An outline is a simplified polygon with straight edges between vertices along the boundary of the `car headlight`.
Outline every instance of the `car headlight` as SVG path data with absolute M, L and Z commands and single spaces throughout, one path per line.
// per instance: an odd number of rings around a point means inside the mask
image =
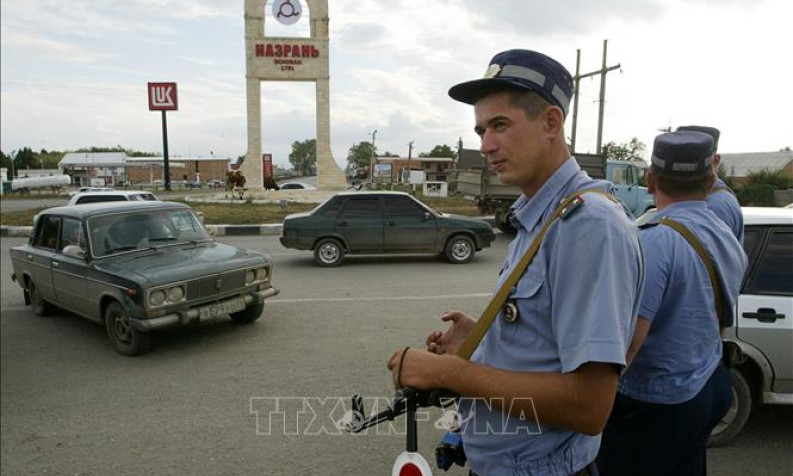
M 176 302 L 180 301 L 184 298 L 185 294 L 183 286 L 176 286 L 168 289 L 168 300 L 172 302 Z
M 258 281 L 264 281 L 268 279 L 269 273 L 269 268 L 265 267 L 263 267 L 256 270 L 257 278 Z
M 149 301 L 150 305 L 155 306 L 161 306 L 165 301 L 167 296 L 164 290 L 160 289 L 150 293 L 149 296 Z
M 248 285 L 253 284 L 256 280 L 257 275 L 256 270 L 252 269 L 250 269 L 246 271 L 245 276 L 245 284 Z

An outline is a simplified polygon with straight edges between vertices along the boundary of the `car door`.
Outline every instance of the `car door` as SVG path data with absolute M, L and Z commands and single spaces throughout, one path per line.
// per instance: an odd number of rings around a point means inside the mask
M 383 252 L 383 215 L 378 195 L 368 194 L 358 196 L 349 196 L 334 224 L 334 231 L 345 239 L 351 252 Z
M 96 307 L 89 299 L 86 280 L 87 272 L 87 259 L 64 255 L 63 250 L 68 246 L 76 246 L 87 252 L 87 242 L 85 232 L 80 221 L 72 218 L 63 218 L 61 226 L 61 236 L 58 249 L 52 258 L 52 276 L 55 293 L 59 304 L 63 307 L 79 314 L 88 315 L 97 315 Z
M 739 339 L 752 345 L 763 352 L 773 367 L 774 379 L 772 391 L 782 393 L 793 393 L 793 226 L 753 227 L 746 226 L 745 247 L 750 257 L 749 268 L 738 303 L 737 332 Z
M 417 251 L 431 251 L 436 248 L 437 234 L 437 226 L 435 216 L 410 197 L 399 195 L 387 195 L 382 197 L 385 205 L 384 232 L 384 245 L 385 251 L 398 251 L 402 252 Z
M 53 215 L 47 215 L 39 217 L 33 242 L 33 250 L 24 257 L 30 262 L 30 271 L 33 282 L 42 298 L 51 303 L 57 304 L 57 298 L 53 284 L 52 273 L 52 262 L 57 249 L 61 222 L 61 218 Z

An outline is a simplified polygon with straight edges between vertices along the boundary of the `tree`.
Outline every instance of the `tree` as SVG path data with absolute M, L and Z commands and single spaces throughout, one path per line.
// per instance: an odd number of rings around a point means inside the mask
M 289 156 L 289 160 L 292 165 L 294 170 L 300 173 L 300 175 L 305 176 L 316 175 L 316 139 L 311 139 L 300 142 L 296 141 L 292 143 L 292 151 Z
M 635 137 L 627 143 L 623 143 L 619 144 L 614 142 L 610 142 L 602 146 L 602 154 L 608 158 L 627 161 L 642 160 L 643 162 L 643 155 L 646 149 L 646 145 Z
M 352 146 L 348 151 L 347 160 L 350 165 L 355 169 L 363 169 L 368 170 L 373 157 L 376 153 L 376 148 L 374 148 L 371 142 L 364 141 Z
M 447 145 L 437 145 L 428 153 L 420 153 L 419 157 L 449 158 L 455 159 L 456 161 L 457 156 L 457 152 Z
M 11 153 L 11 157 L 14 162 L 14 169 L 16 172 L 17 176 L 23 176 L 18 172 L 21 170 L 31 168 L 38 168 L 39 164 L 33 151 L 28 146 Z

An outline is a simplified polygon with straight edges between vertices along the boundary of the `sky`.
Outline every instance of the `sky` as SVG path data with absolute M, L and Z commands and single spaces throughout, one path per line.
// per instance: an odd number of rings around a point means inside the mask
M 721 129 L 721 153 L 776 151 L 793 145 L 793 41 L 790 36 L 793 2 L 786 0 L 567 0 L 552 2 L 513 0 L 406 0 L 401 1 L 329 0 L 331 145 L 335 161 L 344 167 L 350 146 L 374 138 L 378 152 L 408 156 L 408 144 L 413 141 L 413 157 L 438 145 L 478 147 L 472 107 L 449 99 L 447 91 L 453 84 L 482 77 L 493 55 L 511 48 L 533 49 L 550 55 L 575 73 L 577 49 L 581 52 L 581 74 L 601 68 L 604 39 L 608 41 L 607 66 L 621 65 L 606 76 L 603 142 L 629 142 L 634 136 L 647 145 L 648 155 L 659 129 L 691 124 L 711 125 Z M 170 157 L 237 157 L 247 153 L 244 0 L 3 0 L 0 4 L 0 149 L 7 154 L 22 147 L 63 151 L 94 146 L 123 148 L 162 153 L 161 113 L 147 110 L 147 82 L 177 82 L 180 110 L 167 113 Z M 314 83 L 266 82 L 262 84 L 263 151 L 272 153 L 276 164 L 287 165 L 292 142 L 316 138 Z M 581 80 L 576 145 L 579 152 L 596 151 L 600 76 Z M 309 36 L 307 0 L 301 0 L 304 15 L 294 26 L 279 26 L 265 6 L 267 36 Z M 571 137 L 572 115 L 566 121 L 566 135 Z

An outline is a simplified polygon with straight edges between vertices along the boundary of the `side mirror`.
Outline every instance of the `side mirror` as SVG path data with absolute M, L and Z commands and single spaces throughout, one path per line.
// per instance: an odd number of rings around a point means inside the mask
M 423 221 L 427 221 L 430 220 L 431 216 L 432 215 L 428 212 L 424 212 L 423 215 Z
M 67 256 L 79 259 L 85 259 L 86 255 L 85 251 L 77 245 L 68 245 L 62 249 L 62 253 Z

